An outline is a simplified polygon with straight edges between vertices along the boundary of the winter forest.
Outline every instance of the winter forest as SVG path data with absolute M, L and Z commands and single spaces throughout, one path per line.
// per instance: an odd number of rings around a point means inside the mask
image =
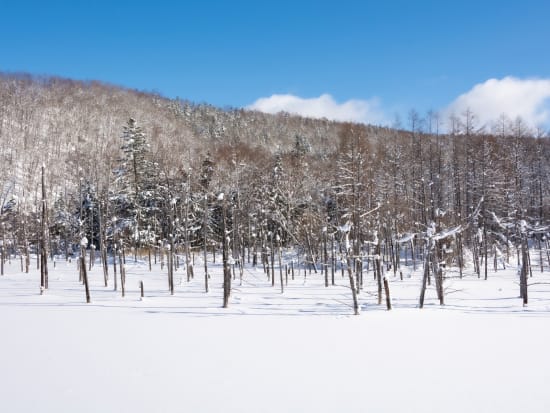
M 258 413 L 303 412 L 513 412 L 546 413 L 550 406 L 547 394 L 550 297 L 550 141 L 545 130 L 532 129 L 523 119 L 501 116 L 491 124 L 481 124 L 471 110 L 449 116 L 412 111 L 392 128 L 216 107 L 100 83 L 4 73 L 0 77 L 0 371 L 0 406 L 11 412 L 157 412 L 186 411 Z
M 303 118 L 283 113 L 272 115 L 236 109 L 223 109 L 92 82 L 5 74 L 0 77 L 0 147 L 2 274 L 5 261 L 20 259 L 21 271 L 28 272 L 34 255 L 42 278 L 36 289 L 43 294 L 48 288 L 48 262 L 56 256 L 80 261 L 80 279 L 86 286 L 88 300 L 86 260 L 101 263 L 105 285 L 124 289 L 124 263 L 131 257 L 162 263 L 170 293 L 174 294 L 174 268 L 184 272 L 186 280 L 201 278 L 205 293 L 210 289 L 209 261 L 223 263 L 223 307 L 229 306 L 232 281 L 243 277 L 243 266 L 260 267 L 274 287 L 284 290 L 283 278 L 301 271 L 321 277 L 327 288 L 342 274 L 348 279 L 354 313 L 359 312 L 358 296 L 370 271 L 376 283 L 376 300 L 391 307 L 388 277 L 403 278 L 403 266 L 422 267 L 418 306 L 422 308 L 427 285 L 434 285 L 438 303 L 445 304 L 445 282 L 452 267 L 461 279 L 466 268 L 484 280 L 494 271 L 518 264 L 519 293 L 524 304 L 528 304 L 528 282 L 534 271 L 550 268 L 548 237 L 550 214 L 550 144 L 545 131 L 530 129 L 521 118 L 508 119 L 504 114 L 490 125 L 480 125 L 469 110 L 444 119 L 434 112 L 423 115 L 411 110 L 407 120 L 390 128 Z

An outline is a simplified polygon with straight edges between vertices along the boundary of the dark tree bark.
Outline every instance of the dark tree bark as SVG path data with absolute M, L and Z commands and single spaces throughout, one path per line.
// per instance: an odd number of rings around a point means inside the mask
M 283 276 L 282 257 L 282 252 L 281 241 L 279 237 L 277 237 L 277 243 L 278 257 L 279 271 L 280 275 L 281 293 L 284 293 Z
M 114 285 L 114 291 L 117 291 L 118 287 L 117 278 L 117 252 L 116 239 L 113 243 L 113 269 L 114 277 L 113 275 Z
M 383 280 L 384 287 L 386 299 L 386 302 L 387 310 L 391 310 L 392 309 L 392 305 L 391 301 L 389 285 L 388 281 L 386 277 L 384 277 Z
M 354 315 L 359 315 L 359 308 L 356 289 L 354 276 L 353 275 L 352 264 L 352 259 L 348 256 L 347 262 L 347 266 L 350 285 L 350 287 L 352 294 L 353 303 Z
M 125 297 L 125 267 L 124 260 L 123 256 L 124 256 L 122 248 L 119 251 L 119 263 L 120 271 L 121 291 L 122 297 Z
M 87 271 L 85 259 L 86 255 L 86 251 L 85 247 L 84 242 L 82 242 L 81 249 L 81 253 L 80 262 L 82 277 L 84 282 L 86 298 L 86 303 L 90 303 L 91 302 Z
M 229 263 L 229 246 L 228 244 L 229 240 L 227 228 L 227 214 L 226 207 L 225 198 L 221 201 L 223 202 L 222 211 L 222 244 L 223 266 L 223 308 L 228 308 L 229 304 L 229 300 L 231 292 L 231 269 Z
M 205 193 L 204 197 L 203 226 L 203 247 L 204 249 L 203 254 L 204 268 L 204 272 L 205 292 L 208 293 L 209 291 L 209 277 L 208 273 L 207 252 L 207 236 L 208 230 L 207 232 L 208 224 L 208 197 Z
M 525 307 L 528 303 L 528 282 L 527 284 L 529 268 L 528 251 L 528 246 L 526 237 L 522 236 L 521 245 L 521 253 L 522 261 L 521 259 L 520 280 L 520 297 L 522 298 L 522 302 Z
M 48 281 L 47 250 L 48 243 L 47 240 L 47 209 L 46 198 L 45 175 L 45 169 L 44 164 L 41 169 L 41 189 L 42 193 L 41 212 L 41 228 L 40 251 L 40 256 L 41 286 L 40 290 L 42 295 L 48 288 Z
M 329 286 L 328 265 L 328 259 L 327 238 L 327 230 L 326 226 L 323 230 L 322 234 L 323 240 L 323 264 L 325 280 L 325 287 Z
M 430 269 L 429 271 L 430 264 L 429 255 L 430 255 L 429 251 L 427 251 L 425 259 L 424 271 L 423 276 L 421 290 L 419 302 L 419 308 L 423 309 L 424 305 L 425 295 L 427 284 L 427 278 L 428 280 Z
M 334 236 L 332 233 L 331 238 L 331 283 L 334 287 L 335 283 L 335 270 L 336 262 L 334 244 Z
M 380 240 L 378 237 L 378 241 L 376 245 L 375 254 L 376 255 L 375 262 L 375 273 L 377 284 L 377 289 L 378 305 L 381 305 L 382 301 L 382 295 L 383 287 L 382 282 L 381 259 L 381 249 Z

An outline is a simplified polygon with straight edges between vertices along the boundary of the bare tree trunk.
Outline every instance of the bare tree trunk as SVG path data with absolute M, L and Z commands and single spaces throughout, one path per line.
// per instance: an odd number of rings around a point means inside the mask
M 435 281 L 437 295 L 440 303 L 440 305 L 444 305 L 444 299 L 443 276 L 443 270 L 440 265 L 440 262 L 442 258 L 441 247 L 440 241 L 435 241 L 433 245 L 434 251 L 432 250 L 430 254 L 429 254 Z M 430 246 L 427 247 L 430 248 Z
M 274 268 L 275 250 L 273 240 L 273 234 L 272 232 L 270 240 L 270 244 L 271 252 L 270 250 L 271 264 L 271 278 L 272 286 L 276 285 L 275 284 L 274 272 Z
M 477 274 L 478 278 L 480 278 L 481 273 L 480 269 L 479 254 L 479 243 L 477 240 L 477 235 L 474 235 L 474 239 L 472 248 L 473 256 L 474 269 Z
M 376 256 L 375 261 L 375 274 L 377 282 L 378 305 L 381 305 L 382 301 L 382 279 L 381 262 L 381 258 L 380 256 L 381 252 L 380 239 L 378 239 L 378 242 L 376 246 L 375 253 Z
M 528 305 L 528 282 L 527 284 L 528 277 L 529 265 L 527 247 L 528 249 L 527 240 L 522 237 L 521 252 L 522 260 L 521 264 L 520 277 L 520 294 L 524 306 Z
M 105 236 L 105 227 L 104 223 L 105 219 L 104 215 L 104 211 L 101 207 L 101 201 L 98 205 L 99 227 L 99 233 L 100 253 L 103 271 L 104 279 L 104 286 L 107 287 L 108 285 L 108 269 L 107 252 Z
M 462 236 L 461 234 L 457 234 L 456 240 L 457 244 L 458 260 L 459 271 L 459 275 L 462 280 L 463 277 L 463 269 L 464 265 L 463 254 L 463 249 Z
M 484 225 L 483 230 L 484 258 L 484 280 L 487 280 L 488 274 L 488 245 L 487 230 L 485 222 L 485 216 L 483 219 Z
M 93 243 L 93 239 L 90 248 L 90 255 L 89 270 L 91 271 L 92 267 L 93 268 L 95 261 L 95 246 Z
M 266 235 L 262 233 L 261 257 L 262 265 L 264 273 L 265 274 L 267 275 L 267 280 L 270 280 L 270 276 L 269 263 L 267 251 L 267 235 Z
M 331 283 L 334 287 L 335 283 L 335 270 L 336 262 L 334 246 L 334 234 L 332 234 L 331 237 Z
M 117 259 L 117 252 L 116 239 L 113 243 L 113 262 L 114 282 L 114 291 L 117 291 L 118 287 L 117 282 L 117 263 L 116 265 Z
M 439 290 L 439 295 L 440 305 L 444 305 L 445 304 L 444 300 L 445 296 L 444 297 L 443 278 L 443 271 L 441 267 L 439 267 L 437 276 L 439 280 L 438 286 Z
M 104 286 L 107 287 L 108 287 L 108 277 L 109 279 L 108 270 L 108 260 L 107 251 L 105 246 L 103 246 L 102 257 L 102 262 L 104 277 Z
M 41 273 L 41 294 L 43 294 L 44 290 L 48 289 L 48 278 L 47 255 L 47 210 L 46 199 L 45 176 L 45 168 L 42 164 L 41 173 L 41 183 L 42 197 L 41 220 L 41 230 L 40 251 L 40 257 L 41 263 L 40 267 Z
M 386 302 L 387 310 L 391 310 L 392 308 L 390 293 L 388 280 L 385 276 L 383 279 L 383 281 L 385 294 L 386 298 Z
M 528 246 L 528 242 L 526 239 L 526 250 L 527 258 L 529 273 L 529 277 L 532 277 L 532 270 L 531 259 L 529 250 Z
M 193 269 L 193 265 L 190 259 L 190 251 L 189 242 L 190 244 L 189 235 L 189 225 L 188 221 L 189 221 L 188 217 L 189 211 L 189 180 L 188 182 L 188 187 L 186 197 L 185 220 L 185 259 L 186 265 L 187 281 L 189 282 L 194 276 Z
M 425 263 L 424 268 L 424 272 L 422 282 L 420 297 L 419 302 L 419 308 L 421 308 L 422 309 L 424 305 L 425 295 L 427 284 L 427 280 L 429 276 L 429 268 L 430 264 L 429 259 L 429 251 L 426 255 Z
M 356 289 L 354 275 L 353 277 L 352 265 L 352 261 L 350 257 L 348 255 L 347 261 L 348 275 L 349 277 L 350 287 L 352 294 L 353 303 L 354 315 L 359 315 L 359 308 Z
M 121 291 L 122 297 L 125 297 L 125 267 L 122 249 L 120 249 L 119 254 L 119 261 L 120 273 L 121 287 Z
M 541 239 L 537 239 L 537 241 L 539 252 L 539 260 L 541 272 L 542 274 L 544 271 L 544 266 L 542 250 L 542 241 Z
M 415 252 L 414 241 L 414 237 L 413 237 L 410 242 L 411 244 L 411 258 L 413 262 L 413 271 L 416 271 L 416 259 Z
M 278 259 L 279 269 L 280 275 L 281 293 L 284 293 L 283 277 L 282 258 L 282 252 L 281 241 L 279 237 L 277 237 L 277 241 Z
M 171 249 L 171 245 L 169 245 L 165 248 L 166 256 L 167 277 L 168 283 L 168 290 L 171 294 L 172 293 L 173 287 L 173 281 L 171 272 L 173 263 L 172 264 L 173 257 Z
M 87 272 L 85 259 L 86 255 L 86 251 L 84 246 L 82 244 L 81 249 L 81 253 L 80 262 L 82 277 L 84 282 L 85 288 L 86 299 L 86 303 L 90 303 L 91 302 L 90 297 L 89 285 L 88 280 L 88 276 Z
M 161 271 L 165 270 L 164 269 L 165 262 L 164 249 L 162 243 L 163 242 L 159 240 L 159 248 L 158 246 L 159 252 L 159 258 L 161 267 Z
M 229 252 L 226 216 L 226 204 L 224 198 L 223 202 L 222 213 L 222 238 L 223 272 L 223 308 L 228 308 L 229 304 L 229 300 L 231 291 L 231 269 L 229 263 L 229 258 L 228 256 Z
M 30 267 L 30 251 L 28 239 L 27 238 L 25 233 L 24 249 L 25 253 L 25 272 L 28 273 L 29 273 Z
M 209 291 L 209 277 L 208 273 L 207 252 L 207 235 L 208 213 L 208 198 L 205 193 L 204 200 L 203 226 L 203 244 L 204 250 L 203 252 L 204 270 L 205 292 L 208 293 Z
M 306 232 L 306 243 L 308 250 L 309 255 L 314 272 L 317 273 L 317 269 L 314 257 L 313 250 L 311 244 L 310 238 L 309 236 L 309 232 Z
M 258 254 L 257 247 L 257 238 L 258 238 L 256 234 L 253 234 L 253 244 L 252 249 L 253 247 L 252 260 L 252 266 L 255 268 L 257 265 Z
M 173 236 L 172 236 L 170 240 L 170 247 L 168 253 L 168 267 L 169 283 L 170 295 L 174 295 L 175 288 L 174 281 L 174 265 L 175 267 L 174 256 L 175 252 Z
M 327 230 L 326 226 L 323 230 L 322 234 L 323 238 L 323 266 L 325 278 L 325 287 L 329 287 L 328 266 L 328 260 L 327 239 Z

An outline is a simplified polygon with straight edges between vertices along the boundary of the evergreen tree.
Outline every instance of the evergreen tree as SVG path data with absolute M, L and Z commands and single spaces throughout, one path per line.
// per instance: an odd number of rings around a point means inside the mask
M 137 125 L 135 120 L 131 118 L 123 129 L 121 150 L 123 155 L 115 172 L 116 177 L 115 182 L 116 193 L 113 198 L 116 208 L 117 216 L 120 220 L 121 230 L 131 237 L 135 243 L 140 244 L 147 240 L 148 228 L 155 219 L 155 213 L 158 209 L 157 184 L 158 168 L 151 158 L 150 147 L 147 141 L 146 136 L 141 127 Z

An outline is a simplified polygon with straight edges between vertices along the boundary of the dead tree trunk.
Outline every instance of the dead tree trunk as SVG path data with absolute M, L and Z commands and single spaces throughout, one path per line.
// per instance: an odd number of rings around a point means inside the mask
M 91 302 L 90 297 L 89 285 L 88 281 L 88 277 L 85 259 L 86 255 L 86 246 L 87 242 L 86 238 L 83 238 L 81 242 L 81 255 L 80 260 L 81 272 L 85 287 L 86 300 L 86 304 Z
M 353 303 L 354 315 L 359 315 L 359 308 L 355 283 L 355 279 L 353 275 L 352 266 L 352 261 L 350 257 L 348 255 L 347 262 L 347 266 L 350 285 L 350 287 L 352 294 Z
M 207 235 L 208 213 L 208 198 L 205 193 L 204 200 L 203 223 L 203 244 L 204 250 L 203 252 L 204 270 L 205 292 L 208 293 L 209 291 L 209 277 L 208 273 L 207 252 Z
M 528 246 L 527 241 L 524 237 L 522 237 L 521 244 L 521 255 L 522 259 L 520 271 L 520 294 L 524 306 L 528 305 L 528 286 L 527 282 L 528 278 L 529 268 L 528 252 L 527 250 Z
M 325 227 L 322 232 L 323 246 L 323 264 L 325 279 L 325 287 L 329 286 L 328 265 L 328 259 L 327 238 L 327 228 Z
M 174 295 L 175 288 L 174 283 L 174 254 L 175 254 L 174 250 L 174 246 L 173 237 L 171 237 L 170 243 L 167 254 L 168 256 L 168 271 L 169 285 L 170 295 Z
M 41 275 L 41 286 L 40 290 L 42 295 L 48 287 L 47 247 L 47 210 L 46 199 L 45 176 L 45 167 L 46 166 L 42 165 L 41 172 L 41 183 L 42 197 L 41 220 L 41 229 L 40 250 L 40 259 L 41 263 L 40 267 Z
M 105 232 L 105 228 L 104 219 L 105 221 L 104 212 L 104 208 L 101 208 L 101 201 L 98 205 L 99 227 L 99 237 L 100 253 L 103 271 L 104 279 L 104 286 L 107 287 L 108 285 L 108 268 L 107 253 Z
M 440 305 L 444 305 L 444 299 L 443 276 L 443 270 L 440 265 L 440 263 L 442 256 L 440 241 L 436 241 L 432 246 L 436 249 L 430 255 L 431 263 L 433 271 L 435 282 L 436 290 Z
M 382 282 L 381 259 L 381 249 L 380 240 L 379 237 L 376 244 L 375 253 L 375 263 L 374 261 L 375 269 L 375 274 L 377 282 L 378 305 L 381 305 L 382 301 L 382 293 L 383 289 Z
M 119 263 L 120 271 L 121 289 L 122 297 L 125 297 L 125 267 L 122 249 L 122 247 L 119 252 Z
M 487 228 L 485 222 L 486 220 L 484 216 L 483 220 L 484 224 L 483 229 L 483 234 L 484 254 L 484 280 L 487 280 L 488 274 L 488 247 Z
M 423 277 L 419 302 L 419 308 L 423 308 L 424 304 L 426 288 L 430 270 L 429 271 L 430 263 L 429 258 L 430 254 L 429 250 L 426 254 L 425 261 Z
M 384 277 L 383 280 L 385 294 L 386 298 L 386 302 L 387 310 L 391 310 L 392 308 L 390 293 L 388 279 L 387 281 L 387 277 Z
M 108 272 L 108 261 L 107 250 L 105 246 L 102 247 L 103 251 L 101 252 L 102 256 L 102 262 L 104 277 L 104 286 L 108 288 L 108 277 L 109 279 Z
M 189 193 L 187 193 L 186 196 L 185 219 L 185 258 L 187 278 L 188 283 L 193 277 L 194 279 L 193 265 L 191 261 L 190 245 L 189 234 L 189 221 L 188 217 L 189 213 Z
M 117 291 L 118 287 L 117 282 L 117 263 L 116 265 L 117 259 L 117 252 L 116 239 L 113 243 L 113 263 L 114 283 L 114 291 Z
M 149 243 L 147 247 L 148 251 L 148 262 L 149 270 L 151 273 L 152 269 L 152 259 L 151 248 L 151 244 Z
M 281 293 L 284 293 L 283 277 L 282 258 L 282 250 L 280 237 L 277 234 L 277 241 L 278 259 L 279 269 L 280 275 Z
M 271 233 L 270 241 L 270 245 L 271 251 L 270 250 L 271 264 L 271 278 L 272 286 L 276 285 L 275 284 L 274 265 L 275 254 L 275 250 L 273 240 L 273 233 Z
M 223 308 L 228 308 L 230 295 L 231 291 L 231 269 L 229 263 L 229 256 L 228 258 L 229 250 L 229 239 L 227 229 L 227 219 L 226 215 L 227 215 L 225 200 L 223 200 L 222 215 L 222 244 L 223 266 Z
M 334 244 L 334 234 L 332 234 L 331 237 L 331 283 L 334 287 L 335 283 L 335 270 L 336 262 Z

